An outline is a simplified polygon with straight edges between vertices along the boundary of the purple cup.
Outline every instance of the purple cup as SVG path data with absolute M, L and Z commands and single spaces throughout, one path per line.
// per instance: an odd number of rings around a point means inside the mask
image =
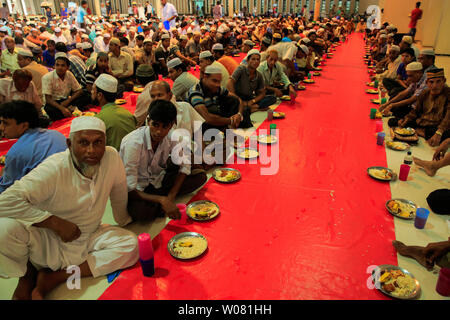
M 424 208 L 417 208 L 416 212 L 416 216 L 414 222 L 414 226 L 418 229 L 422 229 L 424 228 L 427 221 L 427 219 L 429 215 L 429 210 L 428 210 Z
M 450 268 L 441 268 L 439 275 L 439 276 L 436 287 L 436 291 L 441 295 L 446 297 L 450 296 Z
M 379 132 L 377 135 L 377 144 L 379 145 L 383 145 L 384 140 L 385 136 L 385 133 L 383 132 Z

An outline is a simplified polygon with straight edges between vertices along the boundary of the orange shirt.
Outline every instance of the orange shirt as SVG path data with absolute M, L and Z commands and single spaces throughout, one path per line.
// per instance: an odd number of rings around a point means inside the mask
M 235 69 L 239 66 L 238 62 L 236 60 L 229 56 L 225 56 L 225 55 L 220 58 L 220 59 L 216 60 L 221 63 L 227 70 L 230 76 L 234 73 Z

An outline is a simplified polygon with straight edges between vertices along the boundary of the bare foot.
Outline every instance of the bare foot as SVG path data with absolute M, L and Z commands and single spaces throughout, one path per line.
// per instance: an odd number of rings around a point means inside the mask
M 22 277 L 20 278 L 17 286 L 12 297 L 12 300 L 31 300 L 32 296 L 31 297 L 32 292 L 36 285 L 37 275 L 37 270 L 32 266 L 30 262 L 28 262 L 28 266 L 26 274 Z
M 32 292 L 32 300 L 43 300 L 46 294 L 53 290 L 57 285 L 61 283 L 58 279 L 57 276 L 58 271 L 54 272 L 49 269 L 41 269 L 37 276 L 37 281 L 36 286 Z
M 433 268 L 426 262 L 426 258 L 424 253 L 423 252 L 424 247 L 414 246 L 407 246 L 401 242 L 396 240 L 395 239 L 392 243 L 397 252 L 401 255 L 406 257 L 410 257 L 414 259 L 418 262 L 423 266 L 428 269 Z
M 414 163 L 420 167 L 425 171 L 427 175 L 432 176 L 430 177 L 435 176 L 436 173 L 438 169 L 436 166 L 436 163 L 432 161 L 425 161 L 415 157 L 413 157 L 413 159 Z

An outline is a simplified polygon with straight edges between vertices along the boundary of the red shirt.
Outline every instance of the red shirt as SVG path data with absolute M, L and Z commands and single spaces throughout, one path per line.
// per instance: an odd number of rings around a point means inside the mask
M 411 20 L 409 24 L 409 28 L 416 28 L 417 21 L 422 17 L 422 10 L 418 8 L 415 8 L 411 13 Z

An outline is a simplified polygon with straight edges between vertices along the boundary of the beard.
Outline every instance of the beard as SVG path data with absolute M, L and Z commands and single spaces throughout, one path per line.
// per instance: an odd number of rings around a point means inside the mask
M 71 157 L 73 162 L 75 166 L 80 172 L 82 175 L 90 179 L 91 179 L 95 176 L 99 169 L 100 164 L 95 165 L 93 166 L 86 164 L 82 162 L 79 162 L 73 154 L 73 152 L 71 152 Z

